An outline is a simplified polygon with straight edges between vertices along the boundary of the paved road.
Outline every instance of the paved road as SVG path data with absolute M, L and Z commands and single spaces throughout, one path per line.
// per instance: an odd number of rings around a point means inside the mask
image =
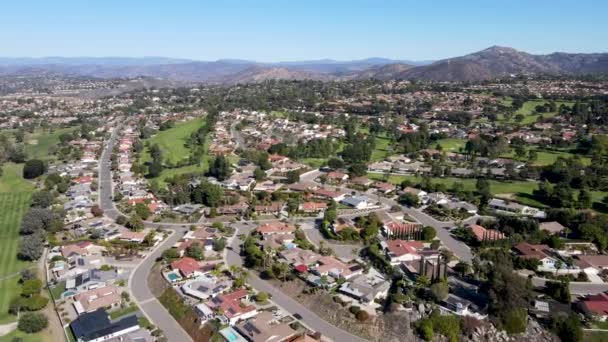
M 247 282 L 258 291 L 268 292 L 275 303 L 292 314 L 298 314 L 302 316 L 301 321 L 313 330 L 320 332 L 323 336 L 328 337 L 336 342 L 349 341 L 362 342 L 366 340 L 354 335 L 335 326 L 322 319 L 313 312 L 300 303 L 285 294 L 279 289 L 262 279 L 256 276 L 253 272 L 249 272 Z M 239 245 L 243 242 L 236 236 L 230 244 L 231 248 L 226 254 L 225 261 L 228 266 L 235 265 L 242 267 L 243 261 L 238 252 L 240 249 Z M 246 234 L 249 229 L 241 229 L 237 234 Z
M 470 263 L 472 262 L 473 256 L 469 247 L 464 243 L 454 238 L 445 227 L 453 228 L 456 224 L 449 222 L 444 222 L 436 220 L 430 216 L 414 208 L 404 208 L 404 211 L 424 226 L 431 226 L 435 228 L 438 237 L 446 247 L 450 249 L 458 259 Z
M 338 244 L 332 243 L 326 240 L 322 235 L 322 234 L 316 226 L 314 222 L 307 222 L 305 223 L 301 223 L 301 228 L 304 232 L 309 240 L 316 246 L 319 246 L 321 242 L 332 249 L 337 257 L 349 260 L 356 259 L 358 256 L 358 251 L 363 247 L 359 244 Z M 357 253 L 353 253 L 353 249 L 357 249 Z
M 147 281 L 148 275 L 151 272 L 157 258 L 161 256 L 163 250 L 167 249 L 178 241 L 182 237 L 186 230 L 175 229 L 172 235 L 170 236 L 141 262 L 129 278 L 129 287 L 136 301 L 145 315 L 162 330 L 169 341 L 191 341 L 192 339 L 187 333 L 174 319 L 164 307 L 156 298 L 149 289 Z
M 183 328 L 179 325 L 162 305 L 154 296 L 149 289 L 147 282 L 148 275 L 154 265 L 157 258 L 161 255 L 163 250 L 175 244 L 187 229 L 180 225 L 145 222 L 146 226 L 151 228 L 168 227 L 174 230 L 173 234 L 164 241 L 151 253 L 146 256 L 130 275 L 128 285 L 133 296 L 144 314 L 150 321 L 161 329 L 169 341 L 190 341 L 192 340 Z M 107 143 L 100 159 L 99 170 L 99 177 L 100 191 L 99 202 L 101 207 L 104 211 L 105 216 L 115 220 L 121 214 L 115 207 L 112 197 L 113 187 L 110 165 L 110 157 L 112 153 L 112 149 L 117 139 L 118 129 L 115 129 Z

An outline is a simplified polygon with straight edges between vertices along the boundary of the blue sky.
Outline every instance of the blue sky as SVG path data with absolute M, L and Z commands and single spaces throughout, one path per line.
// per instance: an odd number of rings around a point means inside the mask
M 0 7 L 0 56 L 14 57 L 29 56 L 160 56 L 212 60 L 223 58 L 236 58 L 263 61 L 281 61 L 328 58 L 346 60 L 376 56 L 400 59 L 426 60 L 457 56 L 483 49 L 492 45 L 509 46 L 532 53 L 547 53 L 555 51 L 578 52 L 608 52 L 608 1 L 527 0 L 401 1 L 264 0 L 220 1 L 106 0 L 50 1 L 6 0 Z

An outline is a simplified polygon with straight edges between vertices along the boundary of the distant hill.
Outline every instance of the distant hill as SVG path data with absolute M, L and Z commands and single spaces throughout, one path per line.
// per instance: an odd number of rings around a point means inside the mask
M 0 58 L 0 75 L 43 74 L 61 74 L 66 75 L 105 78 L 126 78 L 145 77 L 160 78 L 181 82 L 201 82 L 213 84 L 227 84 L 255 82 L 271 79 L 284 79 L 293 80 L 310 79 L 326 81 L 333 80 L 340 81 L 356 79 L 413 79 L 443 81 L 477 81 L 513 75 L 570 74 L 608 73 L 608 53 L 576 54 L 558 52 L 546 55 L 535 55 L 506 47 L 495 46 L 468 55 L 431 62 L 421 62 L 385 59 L 377 57 L 359 60 L 339 61 L 328 59 L 304 61 L 265 63 L 234 59 L 225 59 L 214 61 L 198 61 L 160 57 L 129 58 L 119 57 L 104 57 L 100 58 L 84 57 L 72 58 L 56 57 L 34 58 Z
M 429 65 L 416 67 L 395 75 L 395 78 L 446 81 L 474 81 L 490 79 L 512 75 L 569 74 L 604 73 L 608 72 L 608 53 L 582 54 L 556 53 L 545 55 L 533 55 L 506 47 L 494 46 L 484 50 L 460 57 L 446 59 L 435 62 Z

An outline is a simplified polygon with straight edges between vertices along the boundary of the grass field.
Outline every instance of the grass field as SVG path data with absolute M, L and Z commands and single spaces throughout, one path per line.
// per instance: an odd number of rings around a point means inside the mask
M 384 133 L 375 137 L 375 148 L 372 152 L 371 161 L 377 161 L 382 160 L 388 157 L 393 154 L 392 150 L 390 146 L 390 140 Z
M 552 164 L 556 161 L 558 157 L 571 158 L 575 156 L 574 154 L 567 152 L 557 151 L 553 151 L 541 150 L 535 149 L 537 153 L 537 158 L 533 164 L 537 166 L 543 166 Z M 509 151 L 511 152 L 501 155 L 502 159 L 503 158 L 519 159 L 515 155 L 514 150 Z M 585 165 L 589 165 L 592 160 L 588 157 L 584 156 L 580 156 L 581 162 Z M 526 161 L 526 157 L 520 160 L 522 161 Z M 527 148 L 528 152 L 531 148 Z
M 157 144 L 162 150 L 164 159 L 175 163 L 190 156 L 190 149 L 185 146 L 186 141 L 189 139 L 190 135 L 201 127 L 205 122 L 204 118 L 197 118 L 186 122 L 178 123 L 172 128 L 164 131 L 160 131 L 152 137 L 143 141 L 146 145 L 148 143 L 151 145 Z M 145 162 L 151 160 L 151 158 L 147 150 L 141 154 L 141 160 Z
M 537 183 L 524 181 L 502 182 L 503 181 L 490 180 L 490 189 L 493 194 L 506 194 L 527 193 L 531 194 L 533 190 L 537 189 Z M 476 179 L 464 179 L 452 177 L 448 177 L 444 178 L 432 178 L 433 183 L 445 184 L 449 188 L 453 186 L 453 184 L 458 182 L 462 184 L 465 190 L 475 190 Z M 406 175 L 390 175 L 388 181 L 394 184 L 399 184 L 404 180 L 408 179 L 414 183 L 418 183 L 422 181 L 421 177 Z M 384 179 L 384 174 L 370 173 L 367 176 L 372 179 L 377 179 L 381 180 Z
M 54 158 L 49 152 L 51 147 L 56 146 L 60 143 L 59 136 L 64 133 L 75 131 L 74 127 L 69 128 L 55 129 L 53 132 L 38 130 L 31 134 L 26 134 L 26 139 L 25 148 L 28 158 L 32 158 L 45 160 Z
M 441 145 L 444 151 L 457 153 L 464 149 L 465 146 L 467 141 L 466 139 L 451 138 L 448 138 L 439 140 L 435 143 L 430 145 L 431 149 L 436 147 L 436 145 Z
M 46 329 L 41 332 L 34 334 L 30 334 L 26 333 L 16 330 L 9 334 L 4 336 L 0 337 L 0 342 L 10 342 L 15 341 L 15 338 L 20 338 L 19 342 L 20 341 L 27 342 L 45 342 L 52 341 L 52 336 L 46 331 L 49 329 Z
M 190 149 L 184 145 L 191 134 L 200 128 L 205 122 L 205 118 L 197 118 L 186 122 L 176 124 L 174 128 L 159 132 L 154 136 L 148 139 L 143 142 L 151 145 L 156 144 L 162 149 L 164 159 L 175 163 L 181 160 L 186 159 L 190 156 Z M 202 165 L 192 165 L 176 168 L 168 169 L 164 169 L 161 174 L 157 179 L 162 183 L 166 179 L 175 175 L 189 173 L 206 171 L 208 167 L 208 156 L 204 155 Z M 146 162 L 151 160 L 151 156 L 146 148 L 140 155 L 140 162 Z M 208 146 L 208 142 L 205 142 L 205 150 Z
M 10 322 L 15 318 L 7 313 L 10 300 L 20 292 L 18 282 L 18 274 L 21 270 L 30 266 L 30 263 L 19 261 L 16 257 L 19 240 L 19 236 L 18 232 L 22 216 L 27 211 L 31 194 L 34 188 L 32 184 L 21 177 L 22 165 L 8 163 L 4 165 L 2 178 L 0 176 L 0 280 L 0 314 L 0 324 Z
M 500 114 L 499 118 L 500 121 L 509 122 L 515 122 L 515 116 L 519 114 L 524 115 L 524 118 L 521 124 L 530 124 L 536 122 L 541 114 L 535 113 L 535 106 L 540 105 L 547 103 L 547 100 L 531 100 L 525 102 L 521 108 L 517 110 L 510 120 L 504 120 L 504 117 Z M 555 101 L 558 108 L 563 104 L 567 106 L 572 106 L 574 102 L 562 101 Z M 542 113 L 543 118 L 548 118 L 556 116 L 558 112 L 551 112 L 547 113 Z

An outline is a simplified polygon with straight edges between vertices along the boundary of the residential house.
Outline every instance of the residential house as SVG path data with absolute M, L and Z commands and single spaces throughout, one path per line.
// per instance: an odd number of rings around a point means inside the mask
M 111 322 L 106 311 L 101 308 L 92 312 L 83 314 L 79 316 L 69 324 L 72 333 L 77 342 L 98 342 L 118 339 L 122 336 L 140 329 L 137 316 L 134 315 L 128 316 L 120 320 Z
M 539 269 L 545 271 L 551 271 L 555 270 L 555 265 L 558 259 L 552 256 L 551 249 L 549 246 L 542 244 L 538 245 L 532 244 L 525 242 L 521 242 L 512 247 L 517 253 L 519 257 L 527 259 L 534 259 L 540 261 Z
M 505 235 L 501 232 L 493 229 L 487 229 L 482 226 L 475 224 L 471 224 L 469 228 L 478 242 L 493 241 L 505 239 Z
M 381 246 L 384 252 L 392 264 L 396 265 L 404 261 L 408 261 L 417 260 L 421 258 L 420 251 L 425 247 L 421 242 L 417 241 L 393 240 L 386 240 L 381 242 Z
M 243 304 L 243 300 L 248 300 L 248 293 L 246 289 L 241 289 L 225 294 L 220 294 L 207 301 L 206 305 L 213 310 L 217 312 L 221 312 L 224 317 L 229 321 L 232 326 L 240 320 L 244 320 L 256 316 L 258 313 L 255 306 Z
M 353 298 L 358 300 L 362 303 L 367 304 L 372 303 L 374 300 L 384 298 L 386 297 L 390 288 L 390 282 L 379 272 L 372 268 L 368 272 L 367 274 L 360 274 L 353 277 L 341 285 L 339 291 Z
M 197 299 L 201 300 L 205 300 L 212 297 L 217 295 L 223 293 L 228 290 L 232 287 L 232 281 L 228 280 L 220 281 L 214 277 L 210 276 L 202 276 L 188 281 L 181 286 L 181 289 L 183 293 Z
M 178 270 L 182 276 L 186 278 L 193 277 L 202 276 L 204 273 L 201 266 L 195 259 L 188 257 L 183 257 L 176 260 L 171 263 L 171 270 Z
M 340 182 L 345 181 L 349 178 L 348 174 L 338 171 L 334 171 L 327 173 L 327 179 L 331 180 L 329 181 Z
M 318 259 L 317 266 L 312 268 L 310 270 L 320 276 L 327 275 L 337 279 L 342 278 L 348 279 L 354 275 L 362 273 L 362 267 L 356 264 L 346 264 L 337 259 L 332 256 L 323 256 Z
M 560 224 L 559 222 L 555 221 L 551 221 L 549 222 L 543 222 L 539 224 L 539 228 L 541 231 L 545 231 L 552 235 L 560 235 L 566 232 L 567 228 Z
M 287 223 L 277 221 L 275 222 L 267 223 L 260 226 L 255 230 L 262 235 L 275 234 L 291 234 L 295 232 L 296 228 L 294 225 Z
M 86 313 L 95 311 L 99 309 L 106 309 L 118 307 L 122 299 L 121 298 L 119 291 L 115 286 L 106 286 L 105 287 L 97 288 L 75 295 L 73 304 L 75 309 L 78 314 Z
M 324 212 L 327 208 L 327 203 L 325 202 L 304 202 L 299 206 L 299 210 L 305 213 L 315 213 Z
M 599 293 L 601 294 L 589 295 L 582 299 L 578 303 L 578 307 L 584 314 L 602 322 L 607 320 L 608 316 L 608 293 Z
M 238 323 L 235 327 L 236 330 L 249 341 L 254 342 L 278 342 L 287 341 L 298 333 L 286 323 L 279 322 L 272 312 L 265 311 L 248 320 Z
M 603 271 L 608 269 L 608 255 L 577 255 L 576 265 L 580 268 L 586 273 L 594 274 L 598 274 Z
M 372 201 L 368 198 L 364 196 L 354 196 L 350 197 L 346 197 L 340 202 L 356 209 L 365 209 L 370 207 L 374 205 Z

